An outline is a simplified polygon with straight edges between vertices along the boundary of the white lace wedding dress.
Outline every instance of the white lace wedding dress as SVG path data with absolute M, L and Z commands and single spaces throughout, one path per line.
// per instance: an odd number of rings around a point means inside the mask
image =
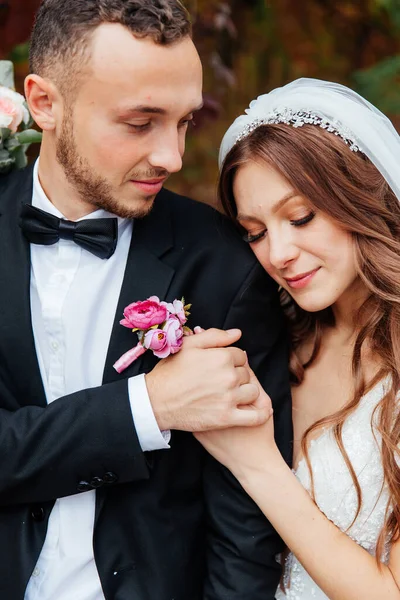
M 374 409 L 383 396 L 385 383 L 380 382 L 364 396 L 356 410 L 346 421 L 343 428 L 343 442 L 361 487 L 363 501 L 361 511 L 355 522 L 347 532 L 350 537 L 371 554 L 375 556 L 376 544 L 385 519 L 385 513 L 388 501 L 387 489 L 383 484 L 383 471 L 379 447 L 380 438 L 375 429 L 376 441 L 371 428 L 371 420 Z M 316 502 L 321 511 L 342 531 L 346 531 L 354 518 L 357 507 L 357 495 L 350 474 L 330 429 L 325 429 L 320 436 L 311 442 L 309 452 L 313 472 Z M 327 596 L 315 583 L 293 554 L 291 552 L 285 562 L 283 581 L 284 592 L 279 587 L 275 597 L 278 600 L 328 600 Z M 298 479 L 306 489 L 310 492 L 310 478 L 306 463 L 302 458 L 295 473 Z M 386 548 L 382 561 L 387 560 L 388 548 Z

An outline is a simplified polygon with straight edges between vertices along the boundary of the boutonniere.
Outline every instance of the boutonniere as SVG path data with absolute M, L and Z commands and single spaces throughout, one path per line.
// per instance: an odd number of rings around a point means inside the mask
M 30 128 L 33 122 L 26 103 L 24 96 L 16 92 L 14 88 L 14 75 L 13 64 L 9 61 L 4 61 L 0 60 L 0 174 L 6 174 L 14 168 L 22 168 L 26 166 L 28 161 L 26 154 L 28 148 L 30 144 L 40 142 L 43 135 L 39 132 Z
M 185 305 L 185 300 L 175 300 L 171 303 L 161 301 L 157 296 L 153 296 L 144 301 L 137 301 L 127 306 L 124 310 L 124 319 L 120 320 L 121 325 L 130 329 L 137 334 L 139 342 L 136 346 L 121 356 L 113 366 L 119 374 L 123 371 L 147 350 L 151 350 L 156 357 L 163 358 L 176 353 L 180 350 L 183 342 L 183 336 L 192 334 L 191 329 L 186 324 L 191 304 Z

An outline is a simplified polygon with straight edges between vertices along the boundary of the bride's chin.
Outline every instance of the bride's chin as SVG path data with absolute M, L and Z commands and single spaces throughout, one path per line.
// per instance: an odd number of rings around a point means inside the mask
M 294 301 L 300 308 L 308 312 L 313 313 L 321 311 L 331 307 L 333 303 L 327 299 L 319 298 L 314 294 L 310 294 L 310 297 L 306 298 L 305 297 L 301 298 L 295 296 L 297 295 L 289 292 L 288 292 L 291 296 Z

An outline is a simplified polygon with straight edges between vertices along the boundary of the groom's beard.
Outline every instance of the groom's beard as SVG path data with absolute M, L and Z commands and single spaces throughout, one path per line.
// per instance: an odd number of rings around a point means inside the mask
M 74 135 L 72 111 L 68 108 L 62 123 L 61 132 L 56 145 L 56 158 L 62 167 L 68 181 L 77 192 L 83 201 L 92 205 L 97 209 L 101 209 L 123 218 L 141 218 L 145 216 L 151 211 L 154 201 L 154 196 L 149 197 L 146 204 L 141 203 L 140 208 L 133 206 L 127 206 L 117 199 L 113 193 L 113 188 L 107 180 L 94 172 L 85 158 L 79 154 Z M 162 176 L 157 172 L 145 176 L 150 179 Z M 137 179 L 144 178 L 138 175 Z M 133 174 L 132 179 L 136 179 Z

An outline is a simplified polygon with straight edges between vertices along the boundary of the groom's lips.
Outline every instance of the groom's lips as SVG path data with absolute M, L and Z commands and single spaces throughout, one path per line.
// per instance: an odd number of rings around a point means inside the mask
M 131 182 L 147 194 L 157 194 L 161 189 L 166 179 L 166 177 L 162 178 L 147 180 L 131 180 Z

